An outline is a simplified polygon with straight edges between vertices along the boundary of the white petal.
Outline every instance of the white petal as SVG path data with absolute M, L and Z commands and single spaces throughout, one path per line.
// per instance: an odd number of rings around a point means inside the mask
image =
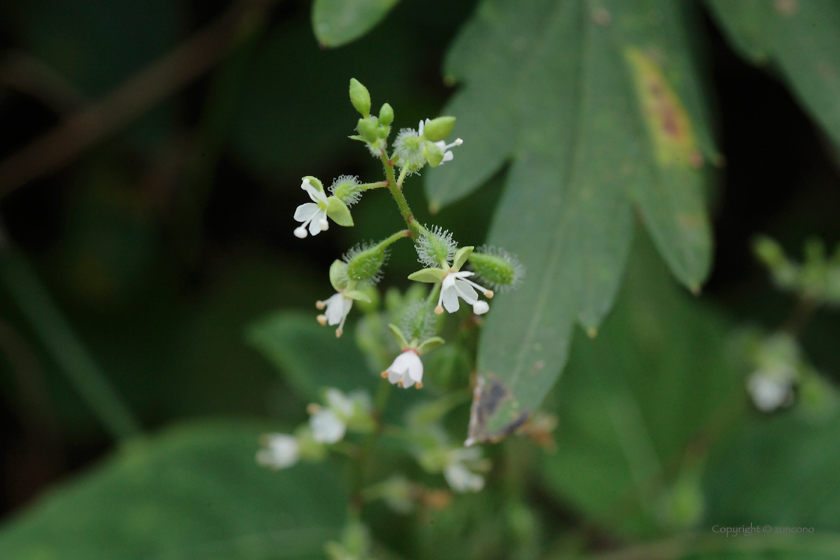
M 347 418 L 353 415 L 354 404 L 352 400 L 347 397 L 340 391 L 334 388 L 329 388 L 326 392 L 325 399 L 328 407 L 334 411 L 340 416 Z
M 344 315 L 344 307 L 343 302 L 344 298 L 342 294 L 337 293 L 325 301 L 326 307 L 325 313 L 329 325 L 333 326 L 339 324 Z
M 258 464 L 278 469 L 286 468 L 295 464 L 299 457 L 299 446 L 295 437 L 285 434 L 271 434 L 265 448 L 258 451 L 256 457 Z
M 460 271 L 458 272 L 452 272 L 448 275 L 452 276 L 457 279 L 464 279 L 474 275 L 474 272 L 468 271 Z M 454 279 L 453 282 L 454 284 Z
M 441 165 L 446 162 L 450 161 L 454 159 L 454 155 L 451 151 L 447 151 L 445 152 L 444 153 L 443 158 L 440 164 L 438 165 Z
M 750 376 L 748 380 L 748 390 L 755 405 L 758 409 L 764 412 L 770 412 L 780 407 L 787 400 L 790 390 L 790 383 L 771 378 L 759 372 Z
M 319 209 L 315 216 L 309 224 L 309 233 L 314 236 L 321 232 L 322 230 L 320 223 L 320 220 L 326 216 L 326 212 Z
M 471 305 L 478 301 L 478 295 L 474 288 L 464 281 L 462 280 L 455 280 L 455 289 L 458 295 L 468 303 Z
M 317 189 L 309 183 L 306 183 L 301 186 L 309 195 L 313 202 L 321 202 L 326 203 L 327 198 L 325 194 Z
M 309 202 L 311 203 L 305 203 L 298 206 L 295 212 L 294 217 L 295 220 L 301 222 L 306 222 L 313 218 L 320 210 L 317 204 Z
M 423 369 L 423 365 L 419 356 L 414 351 L 408 350 L 398 356 L 392 365 L 395 370 L 403 373 L 405 382 L 411 381 L 411 384 L 422 381 Z
M 388 381 L 392 384 L 397 384 L 400 379 L 402 379 L 403 375 L 402 373 L 399 373 L 389 368 L 387 371 L 388 371 Z
M 331 409 L 323 409 L 311 417 L 309 422 L 313 437 L 318 442 L 330 444 L 340 441 L 343 437 L 346 430 L 346 426 Z
M 403 376 L 403 388 L 407 388 L 406 389 L 411 387 L 415 384 L 415 380 L 413 379 L 409 376 L 408 372 L 406 372 Z
M 445 468 L 444 475 L 449 485 L 455 490 L 459 492 L 476 492 L 481 490 L 484 485 L 484 481 L 483 477 L 470 471 L 463 464 L 455 462 Z
M 458 297 L 456 289 L 453 284 L 453 287 L 446 289 L 442 289 L 441 294 L 443 302 L 444 307 L 448 312 L 453 313 L 459 310 L 459 306 Z M 446 279 L 444 279 L 445 284 Z

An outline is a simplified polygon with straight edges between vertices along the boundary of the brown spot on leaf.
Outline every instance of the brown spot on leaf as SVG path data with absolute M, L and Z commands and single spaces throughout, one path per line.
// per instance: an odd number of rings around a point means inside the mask
M 475 443 L 490 443 L 499 441 L 515 431 L 527 422 L 531 414 L 527 409 L 519 410 L 518 405 L 508 387 L 497 377 L 491 373 L 484 376 L 479 375 L 474 391 L 469 430 L 469 435 L 465 445 L 471 445 Z

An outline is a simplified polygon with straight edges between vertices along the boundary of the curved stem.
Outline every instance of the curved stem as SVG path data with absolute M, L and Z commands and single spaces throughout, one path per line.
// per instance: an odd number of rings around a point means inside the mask
M 409 205 L 395 177 L 393 161 L 383 153 L 381 156 L 381 160 L 384 166 L 388 184 L 388 188 L 395 200 L 399 208 L 400 212 L 408 227 L 412 238 L 416 239 L 419 235 L 422 227 L 413 215 Z

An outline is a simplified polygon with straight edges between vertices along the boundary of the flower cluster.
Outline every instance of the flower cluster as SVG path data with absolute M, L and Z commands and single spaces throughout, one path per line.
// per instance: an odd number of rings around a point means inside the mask
M 328 230 L 330 221 L 346 227 L 355 225 L 349 208 L 359 202 L 365 192 L 386 187 L 396 201 L 407 227 L 381 241 L 356 247 L 331 265 L 329 277 L 335 293 L 326 299 L 316 302 L 319 323 L 336 327 L 336 335 L 341 337 L 348 316 L 355 302 L 371 303 L 369 288 L 380 280 L 391 244 L 403 238 L 410 238 L 424 268 L 410 275 L 408 279 L 432 285 L 427 304 L 415 308 L 416 322 L 425 328 L 408 327 L 406 333 L 392 324 L 390 330 L 400 348 L 400 353 L 381 376 L 399 387 L 422 387 L 423 363 L 419 356 L 443 343 L 428 316 L 459 313 L 461 300 L 468 304 L 475 315 L 483 315 L 489 311 L 494 291 L 475 281 L 481 279 L 496 290 L 504 290 L 518 286 L 524 275 L 524 268 L 515 257 L 501 249 L 489 248 L 476 251 L 472 246 L 459 246 L 452 233 L 434 225 L 421 225 L 414 217 L 402 192 L 406 177 L 419 172 L 427 166 L 435 167 L 454 160 L 453 148 L 463 145 L 462 138 L 446 143 L 455 125 L 455 118 L 449 116 L 420 120 L 417 129 L 402 129 L 394 140 L 392 151 L 388 154 L 388 142 L 394 117 L 393 108 L 387 103 L 382 106 L 377 117 L 370 114 L 371 102 L 369 91 L 354 78 L 350 83 L 350 101 L 360 115 L 352 139 L 363 142 L 371 154 L 382 162 L 386 174 L 383 181 L 363 183 L 355 176 L 343 175 L 333 181 L 328 197 L 320 180 L 312 176 L 303 177 L 301 187 L 312 201 L 300 204 L 295 213 L 295 220 L 302 223 L 293 232 L 300 239 Z M 472 270 L 461 270 L 468 262 Z

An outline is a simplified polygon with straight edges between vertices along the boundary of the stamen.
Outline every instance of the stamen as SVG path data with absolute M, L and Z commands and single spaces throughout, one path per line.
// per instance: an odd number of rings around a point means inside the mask
M 315 403 L 311 403 L 306 407 L 306 411 L 311 415 L 317 414 L 321 409 L 321 406 Z
M 442 314 L 444 310 L 442 306 L 440 305 L 438 305 L 435 309 L 435 313 L 438 315 Z
M 423 388 L 423 383 L 418 381 L 415 385 L 418 390 Z
M 316 317 L 317 321 L 323 326 L 327 326 L 327 318 L 325 315 L 321 314 Z
M 387 379 L 388 377 L 388 371 L 386 370 L 381 373 L 381 377 L 384 379 Z
M 343 330 L 340 326 L 336 331 L 336 337 L 339 338 L 341 337 L 343 333 Z
M 326 303 L 324 301 L 318 300 L 315 305 L 318 310 L 322 310 L 326 307 Z

